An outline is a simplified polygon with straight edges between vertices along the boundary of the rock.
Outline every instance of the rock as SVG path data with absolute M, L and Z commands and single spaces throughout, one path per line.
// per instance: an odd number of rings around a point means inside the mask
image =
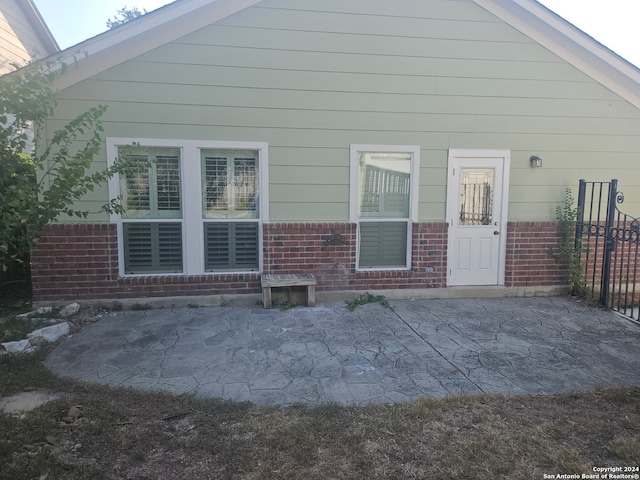
M 53 307 L 42 307 L 34 311 L 17 315 L 18 318 L 27 318 L 38 315 L 42 315 L 51 312 L 53 309 Z
M 70 317 L 74 315 L 79 311 L 80 307 L 81 306 L 77 303 L 74 303 L 67 305 L 59 312 L 59 316 L 62 318 L 66 318 Z
M 65 322 L 42 328 L 29 333 L 27 336 L 32 345 L 41 345 L 47 342 L 54 342 L 60 338 L 69 334 L 70 332 L 70 328 L 68 322 Z
M 74 406 L 72 407 L 71 407 L 67 415 L 67 416 L 72 418 L 73 420 L 74 421 L 79 418 L 83 416 L 82 406 Z
M 5 349 L 7 353 L 22 353 L 29 349 L 32 345 L 29 340 L 26 339 L 24 340 L 10 342 L 6 342 L 1 344 Z
M 61 318 L 42 318 L 34 317 L 33 320 L 41 322 L 43 325 L 47 325 L 48 326 L 63 322 L 64 320 Z

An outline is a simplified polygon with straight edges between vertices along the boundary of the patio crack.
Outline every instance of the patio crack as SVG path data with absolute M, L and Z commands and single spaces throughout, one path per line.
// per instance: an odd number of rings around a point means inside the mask
M 446 362 L 450 365 L 456 370 L 469 382 L 479 389 L 482 393 L 486 393 L 482 387 L 471 379 L 465 371 L 445 356 L 416 329 L 413 327 L 406 321 L 393 309 L 393 312 L 401 322 L 405 325 L 419 338 L 442 358 Z

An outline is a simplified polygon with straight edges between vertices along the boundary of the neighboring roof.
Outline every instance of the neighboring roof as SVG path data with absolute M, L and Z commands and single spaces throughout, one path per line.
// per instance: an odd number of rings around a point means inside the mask
M 1 0 L 0 5 L 0 73 L 5 73 L 13 71 L 16 65 L 21 65 L 35 59 L 51 56 L 60 50 L 58 45 L 45 23 L 39 12 L 31 0 Z
M 172 41 L 256 4 L 262 0 L 177 0 L 172 3 L 118 27 L 83 42 L 64 51 L 64 56 L 70 60 L 76 58 L 80 52 L 87 55 L 87 59 L 80 62 L 78 69 L 70 69 L 60 80 L 58 87 L 65 88 L 162 45 Z M 640 70 L 561 17 L 534 0 L 471 0 L 543 46 L 640 109 Z
M 41 42 L 47 50 L 42 52 L 43 56 L 55 54 L 55 53 L 60 51 L 60 47 L 52 34 L 36 6 L 32 0 L 18 0 L 18 3 L 28 19 L 31 26 Z

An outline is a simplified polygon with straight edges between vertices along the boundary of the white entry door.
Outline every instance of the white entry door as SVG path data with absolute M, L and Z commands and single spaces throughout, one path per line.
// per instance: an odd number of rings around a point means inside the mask
M 507 200 L 510 153 L 506 151 L 466 150 L 450 150 L 447 198 L 447 220 L 449 224 L 448 263 L 448 285 L 504 285 L 504 269 L 506 257 Z

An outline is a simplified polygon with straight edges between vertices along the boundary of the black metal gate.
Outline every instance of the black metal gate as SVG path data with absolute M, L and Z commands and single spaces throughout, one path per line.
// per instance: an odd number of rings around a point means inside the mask
M 640 220 L 620 211 L 619 207 L 624 201 L 624 193 L 618 190 L 618 180 L 614 179 L 609 182 L 587 182 L 580 179 L 578 197 L 576 235 L 576 249 L 579 253 L 583 272 L 582 282 L 587 294 L 596 299 L 602 305 L 612 309 L 636 321 L 640 321 L 640 284 L 639 286 Z

